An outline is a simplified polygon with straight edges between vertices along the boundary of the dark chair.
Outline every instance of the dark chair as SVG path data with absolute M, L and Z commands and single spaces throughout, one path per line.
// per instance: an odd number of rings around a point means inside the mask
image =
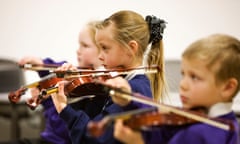
M 10 138 L 13 140 L 17 140 L 20 136 L 20 131 L 19 120 L 24 117 L 28 117 L 29 113 L 28 108 L 27 108 L 25 103 L 21 102 L 17 104 L 10 103 L 8 99 L 8 94 L 10 91 L 14 91 L 18 89 L 23 85 L 25 84 L 25 79 L 23 71 L 18 67 L 17 63 L 13 60 L 0 58 L 0 117 L 4 117 L 5 118 L 10 119 L 10 127 L 11 125 L 10 133 L 11 131 Z

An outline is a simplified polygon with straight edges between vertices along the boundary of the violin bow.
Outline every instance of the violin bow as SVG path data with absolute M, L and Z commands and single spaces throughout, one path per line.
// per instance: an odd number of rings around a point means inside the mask
M 25 70 L 40 71 L 47 71 L 54 72 L 57 68 L 61 66 L 62 65 L 52 64 L 25 64 L 23 65 L 19 65 L 19 67 Z M 93 67 L 77 67 L 78 71 L 86 70 L 89 69 L 93 69 Z
M 156 65 L 153 65 L 149 66 L 142 66 L 133 68 L 129 68 L 125 69 L 124 68 L 114 69 L 106 69 L 108 70 L 104 69 L 94 70 L 89 70 L 89 72 L 96 72 L 94 73 L 103 72 L 107 72 L 105 73 L 109 72 L 113 72 L 114 71 L 119 72 L 123 72 L 137 70 L 151 70 L 155 69 L 159 71 L 161 69 L 160 66 Z M 82 73 L 82 72 L 80 69 L 79 71 L 77 70 L 75 71 L 65 71 L 65 73 L 72 74 Z M 86 72 L 88 72 L 87 70 Z
M 63 77 L 68 79 L 69 78 L 75 78 L 87 76 L 95 77 L 102 76 L 108 76 L 115 77 L 121 75 L 127 75 L 131 73 L 142 74 L 148 73 L 148 74 L 152 73 L 156 73 L 160 71 L 160 67 L 156 65 L 152 65 L 154 66 L 150 66 L 144 67 L 145 66 L 135 68 L 125 69 L 120 69 L 102 70 L 85 70 L 69 71 L 57 71 L 53 72 L 55 73 L 60 76 L 58 77 Z
M 190 113 L 191 112 L 183 111 L 179 109 L 162 104 L 161 104 L 158 102 L 154 101 L 151 99 L 138 93 L 131 93 L 124 91 L 121 89 L 110 86 L 104 85 L 104 87 L 105 91 L 109 92 L 109 95 L 112 96 L 116 96 L 116 95 L 128 100 L 132 100 L 138 102 L 159 108 L 160 111 L 168 112 L 183 116 L 188 118 L 191 119 L 214 126 L 221 129 L 226 130 L 228 131 L 233 129 L 233 126 L 229 124 L 222 123 L 205 117 Z

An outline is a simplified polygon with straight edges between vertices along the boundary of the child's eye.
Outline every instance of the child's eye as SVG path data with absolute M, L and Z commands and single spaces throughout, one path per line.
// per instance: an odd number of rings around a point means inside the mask
M 88 48 L 88 45 L 87 44 L 83 44 L 83 47 Z
M 184 75 L 184 73 L 181 69 L 181 73 L 180 71 L 182 78 Z
M 105 46 L 101 46 L 101 49 L 104 51 L 108 50 L 107 49 L 107 47 Z
M 105 50 L 107 48 L 104 46 L 102 46 L 102 50 Z
M 82 42 L 80 43 L 81 47 L 86 48 L 88 47 L 88 44 Z
M 191 79 L 195 81 L 195 80 L 199 80 L 199 77 L 194 74 L 190 75 Z

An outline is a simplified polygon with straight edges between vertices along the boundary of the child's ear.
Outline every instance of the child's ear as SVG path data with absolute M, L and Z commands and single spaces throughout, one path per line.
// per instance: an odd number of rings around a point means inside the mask
M 233 95 L 236 91 L 238 85 L 238 81 L 234 78 L 231 78 L 225 82 L 224 85 L 222 92 L 223 99 L 228 101 L 231 100 Z
M 131 40 L 131 42 L 130 40 L 128 44 L 130 48 L 131 48 L 134 53 L 137 53 L 139 47 L 138 43 L 134 40 Z

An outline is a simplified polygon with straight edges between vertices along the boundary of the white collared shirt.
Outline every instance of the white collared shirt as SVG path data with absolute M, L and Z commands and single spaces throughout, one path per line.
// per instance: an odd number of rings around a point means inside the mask
M 217 117 L 228 113 L 232 111 L 232 103 L 230 102 L 226 103 L 220 103 L 214 104 L 214 105 L 210 107 L 208 114 L 209 117 Z

